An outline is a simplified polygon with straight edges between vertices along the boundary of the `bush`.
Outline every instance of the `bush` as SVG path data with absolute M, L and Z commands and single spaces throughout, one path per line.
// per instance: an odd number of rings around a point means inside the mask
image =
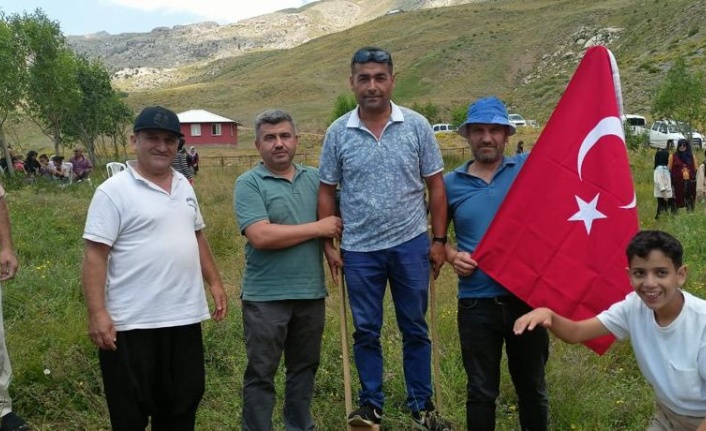
M 439 115 L 439 107 L 431 102 L 428 102 L 424 105 L 414 102 L 410 108 L 421 114 L 432 124 L 441 122 Z
M 329 125 L 335 121 L 338 118 L 348 112 L 351 111 L 357 107 L 357 102 L 353 94 L 345 93 L 347 94 L 341 94 L 337 96 L 334 103 L 334 107 L 328 122 Z

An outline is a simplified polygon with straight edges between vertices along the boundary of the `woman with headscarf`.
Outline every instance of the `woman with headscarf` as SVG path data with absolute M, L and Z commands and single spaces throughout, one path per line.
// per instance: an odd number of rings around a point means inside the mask
M 676 207 L 680 208 L 686 207 L 688 211 L 693 210 L 696 195 L 695 182 L 697 163 L 695 157 L 692 152 L 689 142 L 685 139 L 679 139 L 676 151 L 670 156 L 669 165 Z
M 191 146 L 189 152 L 189 161 L 194 173 L 194 175 L 197 175 L 199 170 L 199 155 L 194 146 Z

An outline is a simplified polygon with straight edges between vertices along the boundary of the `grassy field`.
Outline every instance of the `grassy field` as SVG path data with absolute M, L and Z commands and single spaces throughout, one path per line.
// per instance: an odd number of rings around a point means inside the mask
M 86 335 L 86 316 L 80 283 L 81 237 L 85 215 L 93 190 L 87 183 L 61 189 L 46 183 L 29 185 L 7 180 L 16 251 L 22 266 L 17 277 L 3 286 L 5 325 L 14 371 L 12 391 L 16 411 L 27 418 L 36 430 L 108 430 L 109 424 L 95 350 Z M 240 167 L 215 164 L 203 166 L 195 185 L 207 224 L 207 235 L 230 296 L 231 313 L 223 323 L 205 322 L 204 329 L 208 388 L 198 414 L 197 430 L 239 430 L 242 380 L 245 358 L 238 296 L 243 267 L 243 239 L 238 232 L 232 210 L 232 188 Z M 617 344 L 601 358 L 582 346 L 567 346 L 553 339 L 548 370 L 551 430 L 643 430 L 652 412 L 652 393 L 637 369 L 629 344 Z M 642 227 L 666 229 L 684 242 L 690 273 L 687 289 L 704 298 L 705 271 L 698 265 L 706 254 L 706 217 L 702 202 L 694 213 L 654 220 L 655 206 L 652 196 L 652 151 L 642 150 L 630 154 Z M 456 329 L 456 277 L 447 265 L 437 283 L 438 319 L 443 413 L 461 428 L 464 424 L 464 378 Z M 319 430 L 344 430 L 344 403 L 338 309 L 339 293 L 331 286 L 322 359 L 316 387 L 314 413 Z M 384 429 L 403 430 L 411 428 L 404 407 L 405 392 L 401 363 L 401 337 L 395 326 L 392 308 L 388 301 L 382 338 L 386 361 L 385 372 L 386 410 Z M 504 373 L 498 407 L 498 430 L 517 430 L 517 402 L 509 377 Z M 464 160 L 450 149 L 447 153 L 447 168 L 453 168 Z M 451 148 L 461 143 L 454 135 L 441 138 L 442 147 Z M 532 143 L 537 131 L 527 131 L 516 137 Z M 276 411 L 275 430 L 283 430 L 280 409 Z M 102 170 L 96 170 L 94 185 L 101 181 Z M 316 151 L 314 142 L 304 146 L 306 151 Z M 282 389 L 283 381 L 280 373 L 277 386 Z

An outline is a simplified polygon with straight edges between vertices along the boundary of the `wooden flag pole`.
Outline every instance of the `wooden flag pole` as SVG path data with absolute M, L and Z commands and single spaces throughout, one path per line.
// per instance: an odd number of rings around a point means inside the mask
M 347 314 L 346 307 L 347 296 L 345 282 L 342 268 L 337 269 L 338 281 L 338 285 L 341 296 L 339 310 L 340 314 L 339 318 L 340 322 L 342 356 L 344 380 L 344 394 L 346 414 L 346 423 L 350 414 L 353 410 L 351 383 L 350 356 L 349 358 L 348 339 Z M 379 431 L 380 425 L 375 424 L 371 427 L 363 427 L 347 425 L 347 431 Z
M 343 367 L 344 379 L 344 392 L 346 415 L 346 419 L 352 411 L 352 401 L 350 375 L 350 363 L 348 347 L 348 334 L 347 323 L 346 300 L 346 290 L 342 268 L 338 268 L 337 272 L 338 280 L 338 285 L 341 297 L 340 298 L 340 307 L 339 305 L 340 317 L 341 343 Z
M 440 414 L 442 411 L 442 406 L 441 387 L 440 382 L 441 378 L 439 348 L 438 342 L 439 340 L 437 320 L 437 305 L 435 284 L 433 268 L 432 267 L 430 275 L 430 284 L 429 288 L 430 300 L 430 320 L 432 340 L 431 339 L 434 377 L 435 405 L 436 409 Z

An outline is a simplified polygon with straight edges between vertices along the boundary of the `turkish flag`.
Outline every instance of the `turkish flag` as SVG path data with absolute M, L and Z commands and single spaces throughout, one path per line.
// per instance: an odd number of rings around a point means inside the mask
M 490 226 L 473 255 L 481 269 L 532 307 L 549 307 L 561 315 L 577 321 L 593 317 L 624 297 L 632 290 L 627 273 L 626 245 L 638 230 L 638 220 L 634 190 L 621 120 L 622 102 L 617 65 L 611 52 L 605 47 L 596 46 L 588 49 L 551 117 Z M 604 337 L 585 343 L 599 354 L 604 353 L 613 341 L 613 337 Z

